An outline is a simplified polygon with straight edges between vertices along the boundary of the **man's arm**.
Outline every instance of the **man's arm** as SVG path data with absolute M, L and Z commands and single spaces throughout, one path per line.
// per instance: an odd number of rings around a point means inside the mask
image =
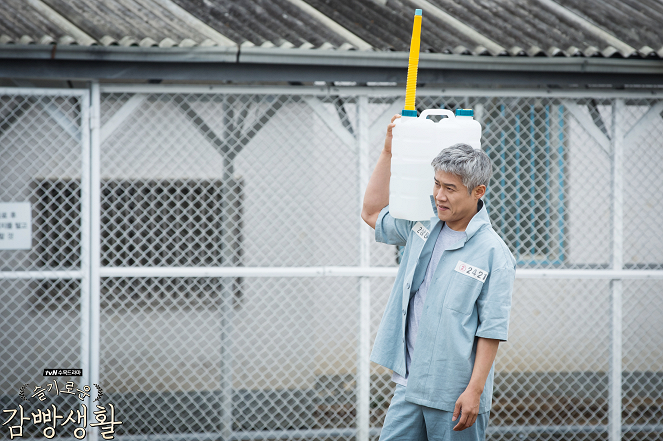
M 457 400 L 454 411 L 452 421 L 457 419 L 462 410 L 462 417 L 453 429 L 455 431 L 460 431 L 471 426 L 477 419 L 480 402 L 480 397 L 484 389 L 486 381 L 492 365 L 495 359 L 500 340 L 487 338 L 477 337 L 478 339 L 474 365 L 472 375 L 468 385 L 463 393 Z
M 380 212 L 389 202 L 389 191 L 391 156 L 392 130 L 395 125 L 393 121 L 401 115 L 394 115 L 387 129 L 387 133 L 384 147 L 377 162 L 376 166 L 370 178 L 365 192 L 361 217 L 367 224 L 374 228 Z

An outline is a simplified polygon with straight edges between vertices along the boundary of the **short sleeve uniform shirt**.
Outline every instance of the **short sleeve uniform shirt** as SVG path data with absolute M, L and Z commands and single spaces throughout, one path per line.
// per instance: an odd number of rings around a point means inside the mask
M 427 293 L 419 321 L 416 342 L 407 375 L 406 401 L 446 411 L 453 411 L 456 401 L 468 385 L 474 365 L 477 337 L 507 341 L 510 310 L 516 264 L 514 257 L 504 242 L 492 228 L 485 204 L 479 199 L 476 213 L 467 226 L 464 239 L 444 250 L 434 271 L 427 281 Z M 392 370 L 402 377 L 406 377 L 406 339 L 407 313 L 411 295 L 417 292 L 422 284 L 439 233 L 444 224 L 435 214 L 429 221 L 419 223 L 395 218 L 389 214 L 389 205 L 380 211 L 375 228 L 376 242 L 405 246 L 399 269 L 379 327 L 370 360 Z M 494 366 L 493 362 L 481 396 L 479 413 L 490 411 L 492 401 Z M 430 232 L 425 240 L 414 232 L 423 225 Z

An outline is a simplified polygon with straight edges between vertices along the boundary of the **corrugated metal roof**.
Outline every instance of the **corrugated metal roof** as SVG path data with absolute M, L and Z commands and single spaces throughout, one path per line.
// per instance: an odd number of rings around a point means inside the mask
M 429 0 L 434 4 L 489 38 L 499 42 L 512 56 L 576 56 L 580 55 L 595 56 L 600 49 L 586 51 L 589 47 L 600 48 L 606 44 L 587 32 L 583 32 L 579 27 L 564 17 L 546 8 L 545 3 L 525 0 L 493 0 L 489 1 L 475 0 L 466 1 L 440 0 Z
M 663 35 L 663 3 L 659 0 L 603 0 L 599 1 L 573 0 L 556 0 L 559 4 L 576 13 L 583 16 L 598 26 L 607 30 L 620 40 L 640 50 L 643 46 L 658 50 L 662 49 Z M 586 3 L 590 3 L 589 7 Z
M 325 47 L 340 47 L 347 41 L 329 29 L 314 18 L 308 16 L 287 0 L 259 0 L 239 2 L 228 0 L 174 0 L 177 4 L 208 25 L 227 35 L 239 44 L 269 47 L 274 46 L 287 48 L 292 47 L 314 48 Z
M 413 10 L 420 7 L 424 10 L 421 50 L 427 52 L 481 55 L 510 56 L 663 58 L 663 4 L 657 0 L 308 0 L 128 0 L 4 0 L 0 13 L 0 44 L 58 44 L 181 47 L 204 46 L 251 46 L 312 49 L 349 49 L 408 52 Z

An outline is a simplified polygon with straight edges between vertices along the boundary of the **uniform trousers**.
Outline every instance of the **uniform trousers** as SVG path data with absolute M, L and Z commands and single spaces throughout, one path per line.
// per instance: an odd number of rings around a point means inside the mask
M 452 422 L 453 412 L 445 411 L 424 406 L 404 400 L 406 387 L 397 383 L 395 392 L 388 409 L 380 436 L 378 441 L 484 441 L 490 412 L 479 413 L 473 425 L 461 431 L 454 431 L 453 427 L 457 425 L 462 415 L 462 411 L 456 420 Z

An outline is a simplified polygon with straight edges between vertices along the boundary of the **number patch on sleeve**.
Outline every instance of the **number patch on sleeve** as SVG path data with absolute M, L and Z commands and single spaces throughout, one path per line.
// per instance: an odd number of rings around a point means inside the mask
M 412 229 L 415 233 L 417 235 L 424 240 L 428 240 L 427 239 L 429 235 L 429 231 L 421 222 L 417 222 L 413 227 Z
M 483 283 L 487 279 L 488 272 L 486 271 L 461 261 L 458 262 L 455 268 L 455 271 L 478 280 Z

